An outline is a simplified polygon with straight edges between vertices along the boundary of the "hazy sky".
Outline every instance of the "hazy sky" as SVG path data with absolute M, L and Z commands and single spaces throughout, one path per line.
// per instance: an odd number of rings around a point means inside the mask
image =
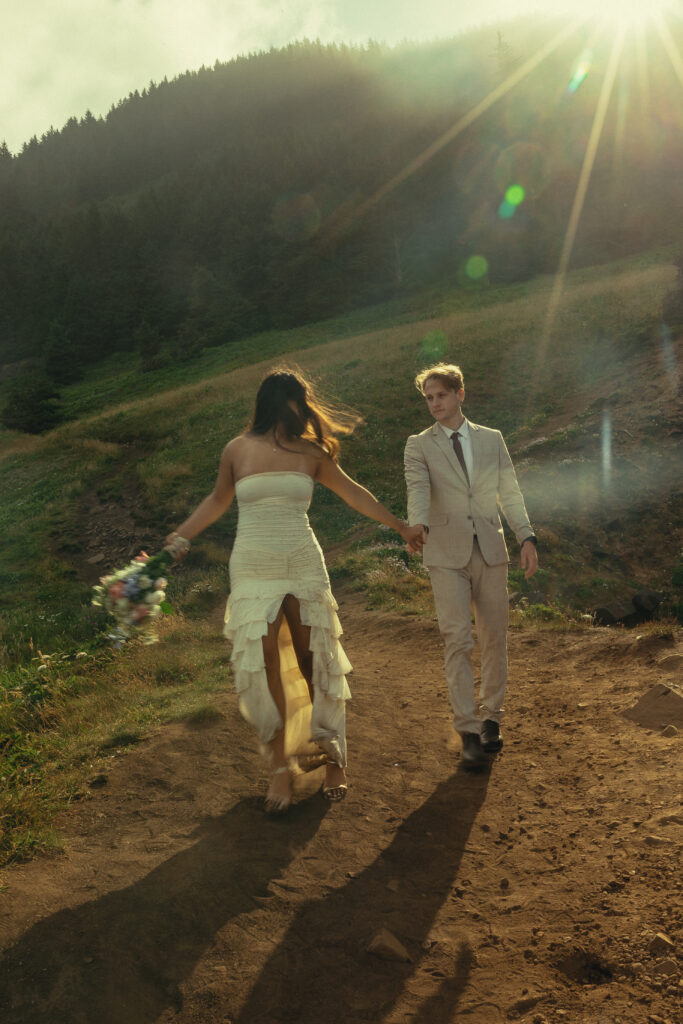
M 69 116 L 81 117 L 89 108 L 97 117 L 134 89 L 143 89 L 148 83 L 255 50 L 264 49 L 306 37 L 329 42 L 365 42 L 369 37 L 391 43 L 407 39 L 425 39 L 452 35 L 473 24 L 502 21 L 533 10 L 548 12 L 589 10 L 612 3 L 619 12 L 634 6 L 647 9 L 655 0 L 503 0 L 267 0 L 0 0 L 4 44 L 0 84 L 0 136 L 14 153 L 33 135 L 39 136 L 51 126 L 61 128 Z

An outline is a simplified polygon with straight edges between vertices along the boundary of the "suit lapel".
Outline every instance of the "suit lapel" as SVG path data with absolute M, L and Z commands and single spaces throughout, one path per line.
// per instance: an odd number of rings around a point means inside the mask
M 453 448 L 452 443 L 441 428 L 437 422 L 432 428 L 432 436 L 435 443 L 445 455 L 454 471 L 465 486 L 467 486 L 467 480 Z
M 468 420 L 471 447 L 472 451 L 473 470 L 472 475 L 472 485 L 482 467 L 482 459 L 485 457 L 482 449 L 482 438 L 478 426 L 472 423 Z

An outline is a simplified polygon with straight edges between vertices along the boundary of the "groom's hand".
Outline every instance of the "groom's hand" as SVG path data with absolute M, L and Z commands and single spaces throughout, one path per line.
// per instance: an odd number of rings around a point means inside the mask
M 534 575 L 538 568 L 538 559 L 536 547 L 532 541 L 525 541 L 521 547 L 521 566 L 524 571 L 525 579 L 529 579 Z
M 419 531 L 416 531 L 414 535 L 406 542 L 406 547 L 409 553 L 414 554 L 420 553 L 427 539 L 427 532 L 424 527 L 420 527 Z

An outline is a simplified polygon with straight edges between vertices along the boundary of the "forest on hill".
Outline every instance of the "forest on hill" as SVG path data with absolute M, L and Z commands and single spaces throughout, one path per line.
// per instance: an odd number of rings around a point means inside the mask
M 100 119 L 90 113 L 27 143 L 17 156 L 0 147 L 0 360 L 8 377 L 43 367 L 45 395 L 113 352 L 139 352 L 142 369 L 192 358 L 200 349 L 261 330 L 296 326 L 447 281 L 465 287 L 522 280 L 556 270 L 616 40 L 586 24 L 558 39 L 561 23 L 535 19 L 475 30 L 452 39 L 422 45 L 346 47 L 307 41 L 190 72 L 128 96 Z M 591 265 L 678 241 L 683 235 L 683 198 L 680 187 L 683 146 L 682 82 L 653 28 L 645 38 L 624 41 L 575 240 L 571 266 Z M 492 95 L 496 101 L 459 128 L 460 121 Z M 683 49 L 683 30 L 672 28 L 679 51 Z

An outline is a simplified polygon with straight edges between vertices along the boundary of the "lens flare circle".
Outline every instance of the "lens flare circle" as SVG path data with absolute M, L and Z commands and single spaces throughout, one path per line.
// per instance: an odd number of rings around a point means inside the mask
M 476 254 L 468 258 L 465 264 L 465 273 L 467 277 L 474 281 L 478 281 L 485 277 L 488 272 L 489 264 L 484 255 Z
M 544 190 L 550 178 L 549 161 L 543 148 L 539 144 L 522 141 L 517 141 L 502 151 L 497 158 L 494 170 L 494 179 L 499 190 L 507 202 L 514 206 L 518 205 L 524 198 L 533 199 L 539 196 Z M 513 189 L 512 195 L 507 194 Z M 516 197 L 521 196 L 518 202 Z
M 524 188 L 520 185 L 514 184 L 507 189 L 505 195 L 505 201 L 515 207 L 521 204 L 524 200 L 526 194 Z
M 441 360 L 446 350 L 448 342 L 447 336 L 443 330 L 433 330 L 424 335 L 420 343 L 420 353 L 422 361 L 429 363 L 437 362 Z

